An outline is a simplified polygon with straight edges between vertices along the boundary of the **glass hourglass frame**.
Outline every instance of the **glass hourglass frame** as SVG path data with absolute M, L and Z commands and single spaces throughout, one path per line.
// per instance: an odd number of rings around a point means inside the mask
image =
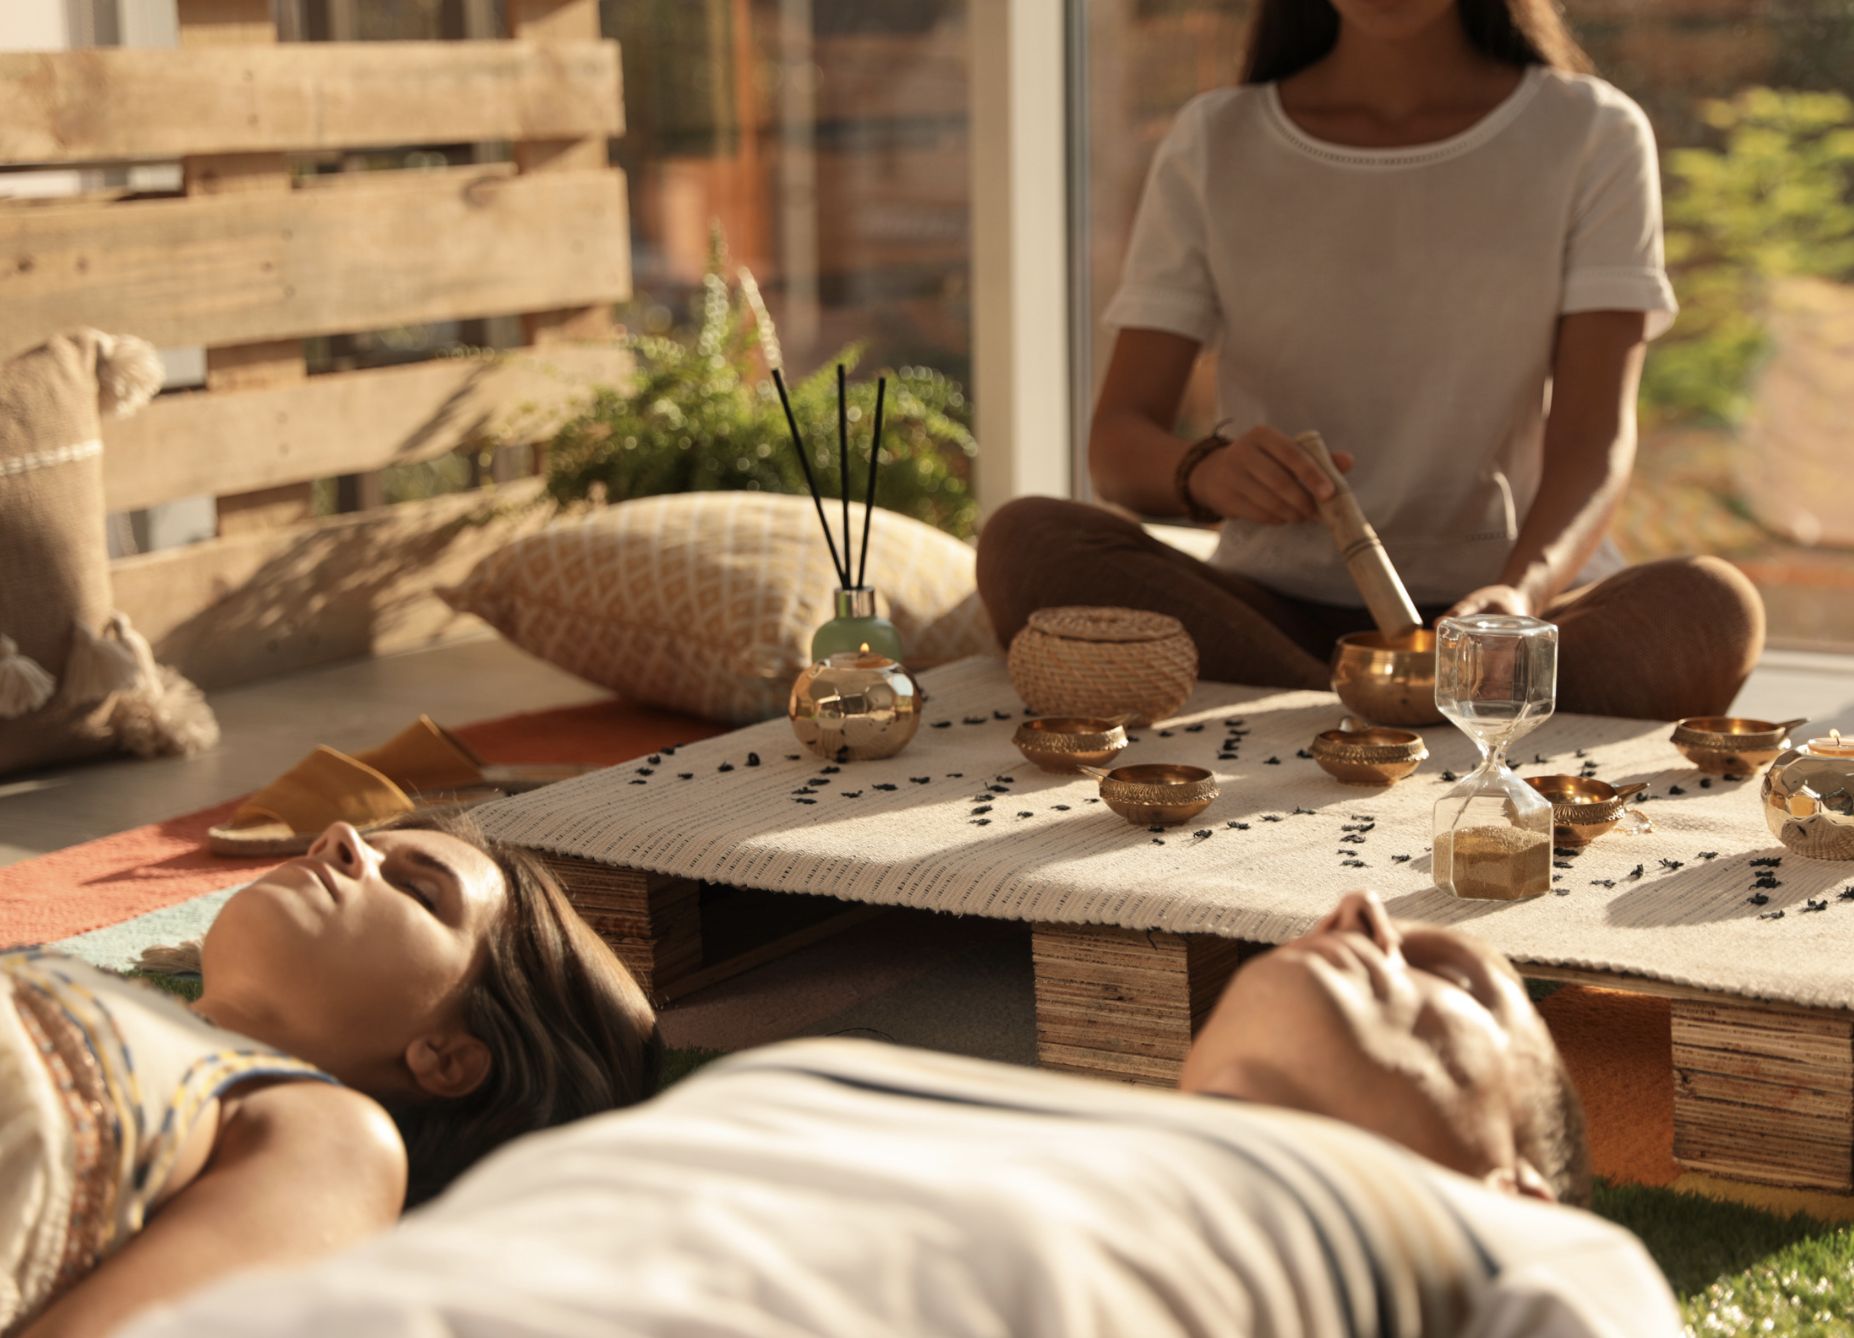
M 1534 618 L 1506 615 L 1476 615 L 1441 620 L 1437 625 L 1436 705 L 1445 717 L 1472 740 L 1481 754 L 1479 764 L 1436 803 L 1434 814 L 1434 869 L 1437 886 L 1463 899 L 1519 900 L 1550 890 L 1553 806 L 1505 764 L 1509 746 L 1549 718 L 1555 708 L 1557 626 Z

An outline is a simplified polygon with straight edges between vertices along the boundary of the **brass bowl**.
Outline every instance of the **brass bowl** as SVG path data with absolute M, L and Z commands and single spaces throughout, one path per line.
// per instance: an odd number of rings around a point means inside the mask
M 1137 826 L 1176 826 L 1202 813 L 1220 794 L 1220 789 L 1210 771 L 1193 766 L 1159 763 L 1126 766 L 1107 771 L 1091 766 L 1077 768 L 1098 779 L 1100 798 L 1113 811 Z
M 1394 640 L 1379 632 L 1355 632 L 1340 637 L 1333 652 L 1331 686 L 1345 707 L 1380 725 L 1407 726 L 1440 723 L 1445 719 L 1435 704 L 1435 632 L 1424 629 Z
M 1583 847 L 1613 829 L 1623 814 L 1627 800 L 1647 788 L 1643 782 L 1616 787 L 1596 779 L 1559 774 L 1525 778 L 1527 783 L 1553 804 L 1553 843 L 1567 847 Z
M 1412 774 L 1429 754 L 1420 735 L 1400 730 L 1354 726 L 1357 722 L 1348 722 L 1348 727 L 1322 732 L 1309 747 L 1317 765 L 1343 784 L 1365 786 L 1388 786 Z
M 1773 761 L 1787 746 L 1787 734 L 1793 728 L 1806 723 L 1806 718 L 1779 723 L 1735 717 L 1692 717 L 1676 723 L 1670 739 L 1678 751 L 1703 772 L 1729 776 L 1748 776 Z
M 1013 743 L 1026 758 L 1044 771 L 1075 774 L 1083 765 L 1104 766 L 1129 744 L 1124 721 L 1089 717 L 1051 716 L 1026 721 L 1014 732 Z

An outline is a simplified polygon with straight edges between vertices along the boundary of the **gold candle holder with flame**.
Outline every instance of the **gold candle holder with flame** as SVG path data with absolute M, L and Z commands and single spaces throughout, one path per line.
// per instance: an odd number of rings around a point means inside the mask
M 920 724 L 923 693 L 908 671 L 894 660 L 874 652 L 864 642 L 858 651 L 832 653 L 800 672 L 789 697 L 788 714 L 797 740 L 812 752 L 833 762 L 881 759 L 898 754 L 915 736 Z

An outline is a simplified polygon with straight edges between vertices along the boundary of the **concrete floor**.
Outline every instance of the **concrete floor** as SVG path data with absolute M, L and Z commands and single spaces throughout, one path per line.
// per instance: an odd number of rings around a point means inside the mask
M 487 634 L 483 638 L 405 654 L 345 662 L 208 694 L 224 736 L 218 749 L 196 757 L 149 760 L 122 758 L 57 768 L 0 784 L 0 865 L 206 807 L 261 787 L 322 743 L 348 752 L 379 744 L 424 713 L 448 725 L 598 700 L 609 693 Z

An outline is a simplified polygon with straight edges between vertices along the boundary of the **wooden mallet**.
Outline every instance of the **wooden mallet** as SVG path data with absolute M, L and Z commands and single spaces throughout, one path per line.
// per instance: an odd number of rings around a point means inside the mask
M 1331 481 L 1335 491 L 1331 498 L 1317 502 L 1319 512 L 1336 539 L 1343 559 L 1380 631 L 1389 639 L 1400 640 L 1421 629 L 1421 619 L 1378 536 L 1364 516 L 1343 474 L 1339 471 L 1318 431 L 1307 431 L 1295 439 Z

